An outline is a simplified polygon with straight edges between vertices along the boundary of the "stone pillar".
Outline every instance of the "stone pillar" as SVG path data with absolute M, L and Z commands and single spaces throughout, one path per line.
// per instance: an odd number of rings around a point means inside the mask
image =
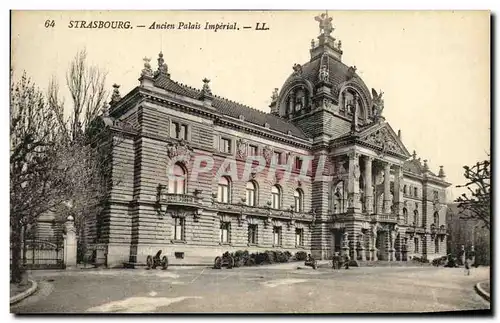
M 349 244 L 347 231 L 346 233 L 345 231 L 342 237 L 342 241 L 341 254 L 342 258 L 345 254 L 349 255 Z
M 365 248 L 364 243 L 365 245 L 365 238 L 363 234 L 362 234 L 358 237 L 359 241 L 358 254 L 360 255 L 361 259 L 361 261 L 366 261 L 366 257 Z
M 354 235 L 352 238 L 352 244 L 351 242 L 352 248 L 352 258 L 350 259 L 354 260 L 357 260 L 357 245 L 356 238 Z
M 394 261 L 396 260 L 395 255 L 395 244 L 397 233 L 395 230 L 391 230 L 390 233 L 390 242 L 389 257 L 390 261 Z
M 371 254 L 371 261 L 378 261 L 376 244 L 377 236 L 377 231 L 375 228 L 372 232 L 372 245 L 370 250 Z
M 398 221 L 402 216 L 403 202 L 403 173 L 402 166 L 396 166 L 395 170 L 394 187 L 394 203 L 396 207 L 395 208 L 395 213 L 398 217 Z
M 352 151 L 348 153 L 349 159 L 349 163 L 348 186 L 348 211 L 353 212 L 359 212 L 360 208 L 359 180 L 360 175 L 359 162 L 359 155 L 356 151 Z
M 373 196 L 372 175 L 372 165 L 373 157 L 367 156 L 365 158 L 365 172 L 364 170 L 365 177 L 364 175 L 365 181 L 365 203 L 366 211 L 369 215 L 373 213 Z
M 76 230 L 74 224 L 74 218 L 70 215 L 65 223 L 64 246 L 64 262 L 67 269 L 72 269 L 76 268 L 77 262 L 77 247 Z
M 384 167 L 384 187 L 383 208 L 383 214 L 387 214 L 391 213 L 391 201 L 392 203 L 390 196 L 390 168 L 391 166 L 388 162 Z

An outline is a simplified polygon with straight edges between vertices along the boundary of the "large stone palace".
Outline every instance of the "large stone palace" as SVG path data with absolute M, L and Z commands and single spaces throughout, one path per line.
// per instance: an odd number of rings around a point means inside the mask
M 206 261 L 226 251 L 247 250 L 251 252 L 269 250 L 306 251 L 318 259 L 330 259 L 334 252 L 349 253 L 352 258 L 364 261 L 404 261 L 416 257 L 435 258 L 446 254 L 446 190 L 448 186 L 442 165 L 437 174 L 430 170 L 427 162 L 410 153 L 402 142 L 400 130 L 396 133 L 383 117 L 384 102 L 381 91 L 370 90 L 356 72 L 356 67 L 343 64 L 341 42 L 332 36 L 332 19 L 324 14 L 315 18 L 319 22 L 320 34 L 311 44 L 309 62 L 293 65 L 293 70 L 280 89 L 274 89 L 269 114 L 213 94 L 208 79 L 204 79 L 200 90 L 177 82 L 169 72 L 162 53 L 158 56 L 158 68 L 153 70 L 147 58 L 137 87 L 122 97 L 116 84 L 106 116 L 113 130 L 113 184 L 105 210 L 98 218 L 88 238 L 107 247 L 107 264 L 113 266 L 129 261 L 145 262 L 146 256 L 160 249 L 172 260 Z

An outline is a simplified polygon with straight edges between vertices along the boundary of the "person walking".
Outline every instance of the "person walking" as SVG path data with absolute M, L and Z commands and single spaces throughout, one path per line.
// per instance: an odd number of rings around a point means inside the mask
M 470 266 L 471 262 L 470 259 L 466 258 L 464 264 L 464 274 L 468 276 L 470 275 Z
M 349 269 L 349 264 L 350 258 L 348 253 L 345 253 L 344 256 L 344 265 L 346 270 Z
M 340 261 L 339 257 L 338 252 L 335 252 L 332 258 L 332 268 L 336 270 L 339 269 L 339 259 Z

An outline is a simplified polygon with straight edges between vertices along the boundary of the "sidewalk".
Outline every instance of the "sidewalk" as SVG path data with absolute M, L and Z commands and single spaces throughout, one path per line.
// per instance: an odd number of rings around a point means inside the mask
M 491 291 L 490 280 L 482 282 L 476 284 L 475 287 L 476 292 L 485 299 L 489 302 L 490 302 L 490 295 Z
M 10 284 L 10 303 L 11 305 L 17 303 L 33 294 L 37 289 L 38 285 L 36 281 L 31 279 L 27 279 L 27 281 L 22 284 Z

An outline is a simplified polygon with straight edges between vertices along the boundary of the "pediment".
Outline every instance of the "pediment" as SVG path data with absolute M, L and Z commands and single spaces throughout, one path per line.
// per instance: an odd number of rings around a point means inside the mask
M 404 156 L 407 158 L 410 157 L 410 154 L 402 142 L 399 138 L 395 133 L 388 123 L 384 123 L 375 127 L 371 127 L 359 133 L 359 140 L 371 146 L 378 148 L 380 154 L 384 154 L 389 152 Z

